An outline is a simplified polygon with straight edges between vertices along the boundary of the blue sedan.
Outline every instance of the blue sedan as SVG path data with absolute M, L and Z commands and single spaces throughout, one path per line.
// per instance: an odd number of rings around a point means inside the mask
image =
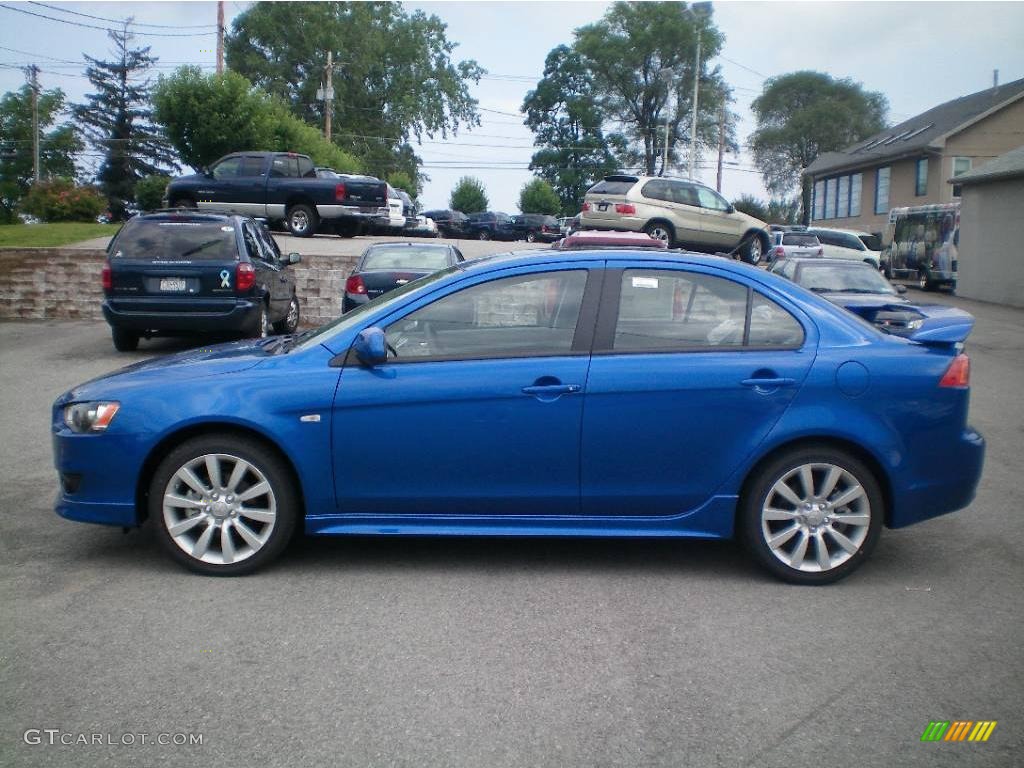
M 969 361 L 961 349 L 971 325 L 922 326 L 910 339 L 888 335 L 786 279 L 726 259 L 677 253 L 605 250 L 512 254 L 459 264 L 403 286 L 305 334 L 222 345 L 137 364 L 74 388 L 57 399 L 51 416 L 61 487 L 55 510 L 67 519 L 129 527 L 149 522 L 172 557 L 201 574 L 248 574 L 277 557 L 300 525 L 307 534 L 741 538 L 756 561 L 783 580 L 807 584 L 831 583 L 855 570 L 875 546 L 883 526 L 902 527 L 968 506 L 981 476 L 985 441 L 968 425 Z

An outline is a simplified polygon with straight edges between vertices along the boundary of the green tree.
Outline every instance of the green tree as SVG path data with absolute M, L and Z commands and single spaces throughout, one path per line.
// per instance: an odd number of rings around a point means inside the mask
M 719 68 L 709 69 L 706 63 L 718 55 L 724 37 L 714 25 L 708 13 L 698 13 L 680 2 L 615 2 L 599 22 L 576 29 L 574 48 L 591 74 L 593 91 L 606 118 L 620 125 L 629 140 L 633 156 L 647 174 L 668 171 L 662 164 L 666 117 L 668 122 L 668 153 L 670 166 L 679 162 L 677 146 L 691 147 L 691 120 L 694 77 L 698 77 L 699 97 L 698 129 L 694 151 L 718 143 L 718 115 L 727 93 Z M 694 69 L 698 33 L 701 46 L 701 65 L 699 74 Z
M 420 165 L 409 142 L 440 133 L 443 137 L 464 125 L 479 125 L 476 100 L 469 95 L 469 84 L 478 82 L 483 70 L 473 61 L 453 61 L 454 44 L 447 39 L 446 26 L 437 16 L 406 11 L 399 2 L 300 2 L 296 3 L 257 3 L 235 18 L 226 41 L 227 65 L 261 88 L 285 101 L 295 115 L 312 124 L 323 125 L 325 103 L 317 98 L 317 90 L 323 86 L 328 51 L 335 61 L 332 140 L 362 159 L 366 171 L 384 178 L 399 169 L 416 179 Z
M 125 218 L 125 206 L 134 199 L 135 184 L 141 177 L 157 173 L 161 167 L 176 167 L 175 157 L 151 122 L 149 79 L 147 73 L 157 59 L 149 54 L 150 48 L 129 48 L 133 37 L 126 24 L 124 30 L 107 32 L 114 44 L 113 61 L 103 61 L 84 55 L 87 62 L 86 75 L 97 92 L 86 95 L 86 102 L 72 108 L 75 120 L 90 143 L 101 151 L 104 157 L 97 175 L 101 190 L 107 196 L 112 216 L 116 219 Z
M 144 211 L 157 209 L 161 207 L 164 194 L 166 187 L 170 180 L 169 176 L 161 174 L 145 176 L 137 182 L 135 189 L 135 197 L 137 206 Z
M 561 200 L 551 185 L 543 179 L 533 179 L 522 187 L 519 198 L 519 209 L 523 213 L 558 215 L 562 208 Z
M 827 74 L 811 71 L 800 71 L 768 79 L 760 96 L 752 104 L 758 126 L 749 139 L 755 162 L 762 174 L 769 192 L 775 196 L 790 194 L 800 187 L 804 223 L 810 220 L 810 178 L 801 178 L 802 173 L 821 153 L 837 151 L 885 128 L 888 103 L 883 93 L 864 91 L 861 85 L 848 79 L 836 79 Z
M 316 164 L 332 167 L 340 172 L 358 172 L 361 165 L 352 155 L 326 140 L 318 129 L 305 123 L 290 112 L 287 106 L 251 85 L 242 75 L 229 71 L 223 75 L 205 74 L 196 67 L 183 67 L 170 76 L 161 76 L 153 90 L 154 117 L 163 127 L 169 140 L 184 162 L 198 169 L 231 152 L 248 150 L 292 151 L 310 155 Z
M 416 186 L 416 182 L 410 175 L 403 171 L 398 170 L 391 173 L 386 176 L 386 181 L 396 188 L 407 192 L 411 197 L 416 198 L 419 192 Z
M 795 196 L 788 198 L 774 198 L 769 201 L 768 206 L 768 218 L 763 220 L 767 222 L 792 225 L 800 223 L 801 201 L 800 196 Z
M 6 93 L 0 100 L 0 175 L 0 223 L 15 223 L 18 203 L 28 192 L 33 180 L 33 127 L 30 86 L 24 85 L 19 90 Z M 82 146 L 72 125 L 53 127 L 64 109 L 65 97 L 60 89 L 40 91 L 38 98 L 38 111 L 40 134 L 40 174 L 42 178 L 59 177 L 71 177 L 75 176 L 74 153 L 81 150 Z
M 578 53 L 563 44 L 550 51 L 546 58 L 544 73 L 536 88 L 528 93 L 521 108 L 526 115 L 525 123 L 534 133 L 534 144 L 540 148 L 531 159 L 530 168 L 553 188 L 559 199 L 561 213 L 572 216 L 580 210 L 586 191 L 600 178 L 615 171 L 620 165 L 617 155 L 625 152 L 625 139 L 619 134 L 603 135 L 603 112 L 598 107 L 591 76 Z
M 487 210 L 489 206 L 489 200 L 486 194 L 484 186 L 481 181 L 473 177 L 466 176 L 461 178 L 451 193 L 449 204 L 449 208 L 468 214 Z
M 769 208 L 761 199 L 749 194 L 745 194 L 732 201 L 733 207 L 737 210 L 769 223 Z

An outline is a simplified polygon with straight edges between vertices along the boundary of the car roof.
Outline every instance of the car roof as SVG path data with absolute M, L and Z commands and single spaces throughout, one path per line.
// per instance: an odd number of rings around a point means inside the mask
M 662 180 L 683 182 L 708 189 L 714 191 L 709 185 L 694 179 L 687 177 L 663 176 L 655 176 L 624 174 L 612 174 L 603 177 L 602 181 L 618 181 L 638 183 L 653 180 Z
M 835 232 L 857 236 L 871 236 L 871 234 L 865 231 L 848 229 L 818 226 L 813 226 L 808 228 L 808 231 L 812 231 L 821 230 Z
M 415 247 L 419 249 L 425 248 L 430 249 L 450 249 L 452 245 L 445 243 L 413 242 L 409 241 L 389 241 L 387 242 L 381 242 L 373 243 L 367 246 L 366 251 L 382 247 L 393 247 L 398 246 Z
M 861 260 L 857 258 L 851 258 L 847 259 L 843 258 L 807 257 L 791 257 L 784 260 L 785 262 L 792 263 L 799 265 L 804 264 L 827 265 L 836 265 L 842 267 L 853 267 L 870 269 L 873 271 L 878 271 L 873 265 Z
M 184 220 L 198 222 L 208 221 L 212 223 L 242 218 L 246 219 L 250 217 L 228 212 L 187 209 L 171 209 L 142 213 L 133 217 L 128 221 L 177 221 Z

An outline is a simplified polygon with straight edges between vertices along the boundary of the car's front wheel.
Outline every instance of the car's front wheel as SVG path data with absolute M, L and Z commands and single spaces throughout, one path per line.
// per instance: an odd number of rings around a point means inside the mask
M 760 564 L 779 578 L 792 583 L 810 585 L 827 584 L 845 577 L 859 566 L 877 543 L 884 514 L 884 505 L 879 484 L 871 470 L 858 459 L 844 451 L 825 446 L 813 446 L 787 452 L 762 467 L 747 485 L 740 503 L 739 533 L 745 544 Z
M 487 241 L 491 239 L 491 235 L 489 230 L 483 229 L 478 232 L 478 239 L 482 241 Z
M 748 263 L 756 266 L 760 264 L 764 253 L 764 246 L 760 235 L 754 235 L 749 240 L 744 250 L 745 259 Z
M 231 576 L 249 574 L 277 557 L 290 539 L 298 512 L 298 504 L 291 474 L 280 457 L 262 443 L 249 438 L 225 434 L 201 436 L 187 441 L 172 451 L 159 465 L 149 486 L 149 514 L 155 525 L 158 539 L 173 558 L 190 569 L 202 574 Z
M 135 351 L 138 346 L 140 337 L 139 334 L 119 327 L 111 327 L 113 345 L 117 351 Z
M 644 232 L 654 239 L 664 241 L 667 247 L 671 248 L 674 244 L 675 234 L 673 227 L 668 223 L 660 221 L 655 221 L 645 225 Z

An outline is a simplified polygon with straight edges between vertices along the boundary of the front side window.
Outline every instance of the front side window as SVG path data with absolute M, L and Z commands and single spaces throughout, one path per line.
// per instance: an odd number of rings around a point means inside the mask
M 587 271 L 580 269 L 505 278 L 476 285 L 441 298 L 393 323 L 385 329 L 389 343 L 397 354 L 396 361 L 436 359 L 476 359 L 510 357 L 563 355 L 571 353 L 573 341 L 587 279 Z
M 723 212 L 728 210 L 730 204 L 710 189 L 703 187 L 697 187 L 696 190 L 700 205 L 704 208 Z
M 235 178 L 239 175 L 242 165 L 244 159 L 240 156 L 236 156 L 227 159 L 217 164 L 212 170 L 213 179 L 222 180 Z
M 876 177 L 875 214 L 887 214 L 889 210 L 889 192 L 891 167 L 877 168 Z
M 256 156 L 246 156 L 243 160 L 240 168 L 238 172 L 238 177 L 258 177 L 263 175 L 263 158 Z
M 916 161 L 915 184 L 915 196 L 923 196 L 927 194 L 928 162 L 927 158 L 923 158 Z

